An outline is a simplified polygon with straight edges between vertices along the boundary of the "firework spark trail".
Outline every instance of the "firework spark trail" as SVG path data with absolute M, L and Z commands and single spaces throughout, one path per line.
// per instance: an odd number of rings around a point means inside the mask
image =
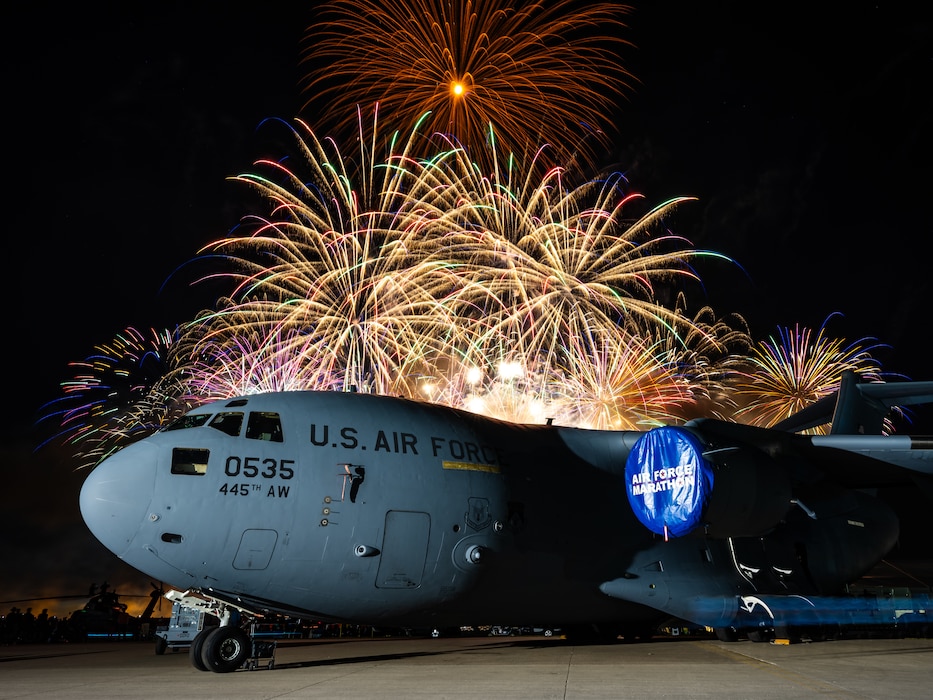
M 444 259 L 455 262 L 463 282 L 451 304 L 460 304 L 456 316 L 470 318 L 478 310 L 488 338 L 470 343 L 482 356 L 498 357 L 497 347 L 518 345 L 527 357 L 546 356 L 571 345 L 595 326 L 603 332 L 617 332 L 621 327 L 651 323 L 661 325 L 670 334 L 703 332 L 686 318 L 656 301 L 656 284 L 672 286 L 676 280 L 697 281 L 698 277 L 688 263 L 701 258 L 724 258 L 712 252 L 694 250 L 685 239 L 663 232 L 663 219 L 688 197 L 672 200 L 633 220 L 629 212 L 643 198 L 625 191 L 626 179 L 617 174 L 576 187 L 568 185 L 563 170 L 543 167 L 537 159 L 527 166 L 524 177 L 512 159 L 508 159 L 488 177 L 475 164 L 461 162 L 452 182 L 462 193 L 457 218 L 462 231 L 457 240 L 444 246 Z M 454 150 L 462 159 L 466 151 Z
M 345 389 L 364 386 L 391 393 L 395 379 L 406 374 L 412 362 L 419 362 L 452 324 L 442 302 L 453 279 L 443 263 L 418 253 L 437 239 L 430 230 L 440 226 L 439 235 L 447 231 L 443 213 L 430 200 L 439 187 L 437 163 L 411 161 L 406 152 L 418 132 L 385 159 L 362 147 L 356 161 L 343 157 L 333 142 L 321 141 L 301 123 L 302 132 L 293 131 L 303 167 L 310 169 L 310 184 L 279 163 L 263 162 L 258 165 L 271 168 L 284 182 L 248 173 L 236 178 L 258 189 L 272 204 L 271 221 L 253 217 L 257 227 L 252 235 L 219 240 L 209 247 L 212 252 L 226 252 L 237 267 L 224 274 L 237 282 L 232 294 L 240 303 L 219 313 L 225 334 L 236 325 L 228 319 L 232 315 L 273 328 L 306 330 L 315 340 L 306 350 L 325 358 L 319 369 L 330 376 L 343 372 Z M 359 141 L 375 149 L 376 137 Z M 204 338 L 216 340 L 218 332 L 208 330 Z M 390 150 L 399 144 L 390 140 Z
M 237 332 L 230 335 L 224 344 L 212 342 L 204 343 L 197 357 L 188 367 L 186 383 L 191 392 L 205 402 L 213 400 L 258 393 L 305 390 L 332 390 L 333 386 L 316 384 L 323 377 L 317 365 L 314 340 L 300 331 L 291 329 L 265 334 L 262 329 L 266 324 L 261 322 L 254 328 L 245 327 L 240 316 Z
M 557 419 L 561 423 L 589 428 L 637 430 L 678 421 L 684 406 L 692 403 L 691 386 L 678 371 L 678 366 L 659 344 L 626 332 L 618 333 L 587 330 L 581 341 L 585 346 L 566 353 L 567 362 L 559 387 L 565 399 L 561 402 L 564 409 Z
M 770 427 L 800 410 L 837 390 L 844 372 L 853 370 L 864 381 L 874 382 L 881 381 L 880 365 L 869 353 L 878 345 L 865 346 L 871 339 L 862 339 L 848 344 L 842 339 L 835 339 L 827 336 L 827 323 L 837 314 L 832 314 L 822 323 L 814 338 L 812 329 L 795 326 L 793 330 L 788 327 L 779 327 L 777 340 L 772 336 L 752 347 L 750 356 L 746 359 L 751 368 L 739 373 L 735 387 L 737 400 L 745 403 L 736 413 L 736 419 L 763 427 Z M 821 426 L 805 432 L 816 434 L 825 434 L 829 426 Z
M 39 424 L 56 426 L 56 432 L 42 444 L 62 443 L 75 448 L 83 466 L 91 466 L 129 442 L 153 432 L 188 410 L 195 403 L 188 394 L 183 380 L 186 344 L 178 331 L 150 329 L 148 334 L 129 326 L 112 339 L 95 347 L 94 353 L 83 360 L 69 363 L 75 370 L 74 377 L 62 383 L 63 397 L 40 408 Z
M 515 5 L 499 0 L 415 0 L 403 3 L 380 0 L 333 0 L 320 7 L 319 20 L 308 29 L 303 61 L 309 69 L 304 83 L 309 105 L 327 105 L 328 115 L 349 115 L 353 106 L 380 103 L 392 114 L 394 128 L 406 130 L 426 112 L 431 112 L 430 130 L 449 133 L 477 154 L 488 141 L 488 124 L 493 124 L 505 150 L 526 153 L 543 143 L 552 144 L 557 161 L 569 165 L 579 147 L 585 163 L 597 145 L 606 145 L 605 132 L 618 97 L 628 89 L 631 76 L 622 66 L 617 51 L 630 43 L 622 38 L 625 28 L 622 19 L 631 8 L 614 2 L 536 1 Z M 348 131 L 356 125 L 337 121 Z

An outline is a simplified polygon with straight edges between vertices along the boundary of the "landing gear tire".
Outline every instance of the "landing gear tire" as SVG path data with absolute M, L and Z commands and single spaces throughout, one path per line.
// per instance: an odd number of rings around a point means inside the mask
M 201 661 L 208 670 L 219 673 L 226 673 L 234 671 L 242 666 L 251 653 L 251 642 L 249 634 L 243 629 L 230 625 L 225 625 L 216 628 L 204 641 L 201 651 Z
M 205 639 L 218 628 L 215 626 L 210 626 L 203 629 L 195 636 L 189 649 L 189 659 L 194 667 L 200 671 L 209 671 L 208 667 L 203 662 L 201 656 L 203 646 Z
M 753 629 L 747 631 L 747 636 L 749 640 L 755 643 L 764 643 L 769 642 L 774 639 L 774 634 L 771 630 L 765 629 Z
M 714 629 L 717 639 L 723 642 L 737 642 L 739 639 L 739 632 L 733 627 L 718 627 Z

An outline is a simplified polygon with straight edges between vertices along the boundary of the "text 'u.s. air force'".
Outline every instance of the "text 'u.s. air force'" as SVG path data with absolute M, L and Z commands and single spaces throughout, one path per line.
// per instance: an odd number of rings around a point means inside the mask
M 431 436 L 423 440 L 416 435 L 408 432 L 379 430 L 369 431 L 368 436 L 356 428 L 346 426 L 337 428 L 329 425 L 311 424 L 310 429 L 310 444 L 320 447 L 327 447 L 415 456 L 425 454 L 445 460 L 473 462 L 490 465 L 503 466 L 497 448 L 474 441 L 437 436 Z

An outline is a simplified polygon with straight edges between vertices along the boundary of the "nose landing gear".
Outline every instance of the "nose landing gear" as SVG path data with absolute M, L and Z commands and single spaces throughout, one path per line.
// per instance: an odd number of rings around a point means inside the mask
M 241 667 L 252 654 L 252 641 L 248 633 L 240 627 L 228 625 L 213 628 L 203 640 L 200 651 L 200 661 L 206 670 L 221 673 L 231 672 Z

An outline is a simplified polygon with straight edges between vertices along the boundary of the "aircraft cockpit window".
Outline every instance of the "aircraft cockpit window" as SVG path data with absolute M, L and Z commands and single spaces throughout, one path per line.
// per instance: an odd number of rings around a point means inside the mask
M 186 415 L 173 422 L 164 428 L 163 431 L 168 431 L 182 429 L 202 427 L 207 422 L 210 417 L 210 414 L 194 414 L 192 415 Z
M 283 436 L 279 414 L 274 412 L 250 412 L 246 433 L 246 437 L 252 439 L 265 440 L 275 442 L 283 442 Z
M 243 412 L 218 413 L 209 423 L 210 427 L 217 429 L 231 436 L 236 437 L 239 435 L 243 420 Z
M 209 450 L 196 448 L 173 448 L 171 473 L 175 474 L 196 475 L 204 475 L 207 469 L 209 454 Z

